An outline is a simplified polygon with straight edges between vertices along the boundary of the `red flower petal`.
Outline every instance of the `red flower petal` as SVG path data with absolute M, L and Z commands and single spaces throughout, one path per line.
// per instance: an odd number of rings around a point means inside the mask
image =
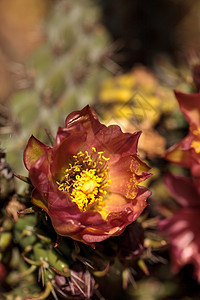
M 66 118 L 66 128 L 58 128 L 55 144 L 52 148 L 44 145 L 32 137 L 28 143 L 24 155 L 24 160 L 29 172 L 30 179 L 35 188 L 32 197 L 32 202 L 46 211 L 51 219 L 53 227 L 58 234 L 65 236 L 69 236 L 84 243 L 91 244 L 122 233 L 126 226 L 135 220 L 141 213 L 146 205 L 146 200 L 150 193 L 146 189 L 139 186 L 139 183 L 149 177 L 148 168 L 137 156 L 137 145 L 140 132 L 132 134 L 122 132 L 119 126 L 111 126 L 107 127 L 99 122 L 97 116 L 91 108 L 87 106 L 83 110 L 74 112 Z M 82 177 L 82 170 L 87 171 L 91 168 L 95 168 L 98 167 L 98 171 L 91 180 L 95 187 L 95 191 L 92 195 L 93 205 L 90 205 L 90 198 L 84 197 L 89 194 L 87 189 L 83 189 L 82 185 L 78 186 L 82 189 L 78 195 L 75 190 L 75 196 L 80 197 L 78 201 L 84 200 L 83 210 L 76 202 L 76 199 L 72 199 L 71 189 L 76 189 L 75 183 L 80 184 L 79 179 L 86 180 L 90 177 Z M 69 184 L 64 191 L 59 190 L 57 181 L 67 179 L 69 182 L 62 181 L 63 186 Z M 107 174 L 111 175 L 111 186 L 105 187 Z M 69 166 L 75 159 L 78 167 L 73 169 Z M 69 177 L 64 177 L 65 171 L 69 167 Z M 94 159 L 96 166 L 90 161 Z M 79 157 L 78 152 L 82 152 Z M 91 172 L 89 176 L 93 176 Z M 93 193 L 92 189 L 89 193 Z
M 82 236 L 83 240 L 84 241 L 89 244 L 92 243 L 104 241 L 106 239 L 112 236 L 116 236 L 122 233 L 124 229 L 122 230 L 121 228 L 117 227 L 113 227 L 111 231 L 106 234 L 104 234 L 99 230 L 93 231 L 95 230 L 91 230 L 91 233 L 89 228 L 87 228 L 87 229 Z
M 80 123 L 87 131 L 87 147 L 95 147 L 99 151 L 103 150 L 111 155 L 114 153 L 123 154 L 123 153 L 130 154 L 136 154 L 138 141 L 141 132 L 136 132 L 132 134 L 122 132 L 119 126 L 113 125 L 107 127 L 99 122 L 97 117 L 93 110 L 88 106 L 78 113 L 78 111 L 71 114 L 66 118 L 66 126 L 68 130 L 73 128 L 75 131 L 75 128 L 80 128 Z
M 129 222 L 133 222 L 141 213 L 146 206 L 146 199 L 152 194 L 146 188 L 142 187 L 138 187 L 138 192 L 135 198 L 133 199 L 128 199 L 125 197 L 119 194 L 113 193 L 109 194 L 106 198 L 105 204 L 100 211 L 101 214 L 104 219 L 119 219 L 125 213 L 127 220 L 124 220 L 125 223 L 129 218 L 130 216 L 131 221 Z
M 145 171 L 149 170 L 149 167 L 145 164 L 140 161 L 137 156 L 132 156 L 128 156 L 122 157 L 116 162 L 110 168 L 109 172 L 112 179 L 111 182 L 110 188 L 111 192 L 118 193 L 128 198 L 133 199 L 136 197 L 138 190 L 138 186 L 139 182 L 144 180 L 148 178 L 152 174 L 145 172 L 140 173 L 139 169 L 143 169 L 140 171 Z M 120 182 L 119 180 L 120 177 Z
M 182 176 L 178 176 L 171 173 L 168 173 L 165 177 L 164 181 L 166 185 L 171 193 L 182 207 L 200 206 L 200 198 L 196 190 L 196 188 L 194 182 L 188 178 Z
M 86 139 L 86 135 L 85 131 L 81 132 L 82 131 L 75 131 L 75 129 L 73 133 L 72 131 L 65 139 L 61 141 L 59 145 L 53 149 L 52 154 L 51 172 L 54 178 L 59 179 L 62 177 L 64 172 L 67 167 L 73 156 L 79 152 L 81 148 L 84 144 Z M 59 136 L 59 131 L 58 134 Z
M 193 124 L 198 128 L 200 125 L 200 95 L 199 93 L 193 94 L 187 94 L 177 91 L 175 91 L 175 95 L 177 99 L 181 110 L 185 116 L 188 122 Z
M 49 183 L 51 179 L 50 176 L 50 172 L 49 167 L 50 167 L 48 154 L 46 153 L 44 153 L 31 167 L 29 172 L 29 176 L 33 185 L 41 194 L 44 193 L 48 193 L 49 191 Z
M 177 272 L 181 268 L 187 264 L 193 264 L 195 269 L 195 275 L 200 283 L 200 221 L 199 223 L 200 208 L 181 208 L 172 218 L 163 220 L 159 222 L 159 227 L 161 231 L 165 233 L 169 236 L 169 240 L 171 252 L 172 266 L 174 271 Z
M 190 167 L 191 165 L 191 155 L 190 150 L 183 150 L 183 142 L 181 141 L 170 148 L 166 151 L 165 158 L 171 162 L 173 163 L 187 167 Z
M 23 154 L 24 163 L 27 169 L 30 170 L 31 166 L 47 151 L 51 148 L 47 146 L 42 143 L 38 140 L 32 135 L 29 140 Z
M 87 130 L 88 126 L 88 124 L 92 128 L 94 133 L 96 133 L 102 128 L 106 126 L 102 124 L 101 124 L 98 119 L 97 115 L 94 111 L 94 110 L 89 107 L 89 105 L 88 105 L 80 111 L 75 111 L 68 115 L 65 121 L 66 127 L 68 128 L 72 128 L 77 126 L 77 124 L 82 124 Z
M 48 203 L 44 197 L 35 189 L 34 189 L 32 193 L 32 198 L 31 200 L 33 204 L 43 209 L 47 212 L 48 212 Z
M 116 153 L 121 155 L 125 155 L 129 154 L 133 155 L 136 154 L 137 150 L 138 139 L 139 139 L 141 132 L 136 132 L 132 134 L 127 133 L 123 133 L 118 125 L 111 125 L 107 127 L 104 128 L 96 134 L 96 144 L 98 141 L 98 147 L 100 147 L 110 154 Z
M 200 283 L 200 221 L 199 217 L 200 213 L 200 197 L 197 191 L 194 183 L 190 179 L 179 176 L 174 175 L 170 173 L 165 177 L 165 182 L 170 191 L 175 198 L 181 206 L 172 217 L 159 221 L 158 225 L 160 230 L 168 236 L 171 253 L 172 265 L 174 271 L 177 272 L 182 267 L 187 264 L 193 264 L 195 269 L 195 275 Z

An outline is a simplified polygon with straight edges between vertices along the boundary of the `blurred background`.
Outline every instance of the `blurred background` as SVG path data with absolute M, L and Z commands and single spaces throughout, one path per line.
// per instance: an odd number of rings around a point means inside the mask
M 156 80 L 160 81 L 170 88 L 170 92 L 180 84 L 188 83 L 190 74 L 185 74 L 184 65 L 188 66 L 191 57 L 198 53 L 200 24 L 199 19 L 199 1 L 175 0 L 135 1 L 92 0 L 80 1 L 64 0 L 60 1 L 52 0 L 1 0 L 0 5 L 0 61 L 1 65 L 0 74 L 0 109 L 1 147 L 7 148 L 7 158 L 16 172 L 22 171 L 21 154 L 28 137 L 33 133 L 39 138 L 45 134 L 39 128 L 45 128 L 55 134 L 58 124 L 62 125 L 65 117 L 71 110 L 81 108 L 87 104 L 94 105 L 104 119 L 104 106 L 109 114 L 108 119 L 116 119 L 115 112 L 113 114 L 113 102 L 123 102 L 122 106 L 129 101 L 133 94 L 138 93 L 138 85 L 140 92 L 148 86 L 145 97 L 140 95 L 139 98 L 155 97 L 158 93 Z M 118 89 L 120 84 L 114 82 L 112 87 L 105 86 L 102 97 L 100 91 L 105 80 L 131 71 L 139 65 L 139 69 L 128 75 L 130 78 L 122 80 L 121 93 Z M 177 72 L 177 66 L 183 69 Z M 123 99 L 117 99 L 121 94 Z M 119 111 L 119 106 L 114 111 Z M 140 78 L 135 81 L 134 77 Z
M 144 130 L 139 145 L 139 153 L 153 168 L 154 178 L 151 187 L 155 203 L 161 197 L 166 198 L 161 179 L 166 167 L 166 163 L 163 158 L 165 149 L 181 139 L 187 131 L 188 126 L 178 109 L 173 93 L 174 88 L 187 92 L 194 92 L 192 73 L 193 66 L 199 61 L 200 35 L 200 0 L 117 0 L 12 0 L 0 0 L 0 146 L 6 153 L 7 162 L 16 174 L 27 175 L 22 159 L 23 151 L 29 138 L 33 134 L 45 143 L 50 141 L 44 129 L 51 135 L 55 136 L 58 126 L 63 126 L 65 118 L 71 111 L 81 109 L 88 104 L 94 108 L 102 121 L 107 124 L 119 124 L 124 131 L 133 132 L 137 130 Z M 137 290 L 131 285 L 123 299 L 140 299 L 144 300 L 163 299 L 197 299 L 198 286 L 190 277 L 191 271 L 188 269 L 173 281 L 169 267 L 150 268 L 153 275 L 149 280 L 139 280 Z M 108 299 L 117 299 L 110 289 Z M 24 186 L 18 181 L 19 190 L 23 191 Z M 153 204 L 151 214 L 155 215 Z M 183 288 L 185 282 L 189 282 L 187 287 Z

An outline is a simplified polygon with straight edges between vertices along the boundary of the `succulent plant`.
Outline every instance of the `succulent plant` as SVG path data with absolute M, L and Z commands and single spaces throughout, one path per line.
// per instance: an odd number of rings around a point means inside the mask
M 38 48 L 27 61 L 25 65 L 18 65 L 16 72 L 17 80 L 17 91 L 9 98 L 9 106 L 11 118 L 9 118 L 6 131 L 2 131 L 2 146 L 7 149 L 7 158 L 16 173 L 25 174 L 22 165 L 22 154 L 27 136 L 34 134 L 39 138 L 47 141 L 46 133 L 39 128 L 45 128 L 54 134 L 58 124 L 62 124 L 66 114 L 73 110 L 78 109 L 93 102 L 99 87 L 100 82 L 110 74 L 110 69 L 108 56 L 110 52 L 109 45 L 109 36 L 105 29 L 99 22 L 101 14 L 100 9 L 94 1 L 90 0 L 83 1 L 64 0 L 56 2 L 53 6 L 44 29 L 46 37 L 45 43 Z

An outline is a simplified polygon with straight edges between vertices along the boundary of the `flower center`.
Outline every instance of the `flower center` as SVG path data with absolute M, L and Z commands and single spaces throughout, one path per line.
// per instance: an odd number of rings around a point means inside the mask
M 111 182 L 110 176 L 108 173 L 109 168 L 108 163 L 109 158 L 106 158 L 103 154 L 103 152 L 97 152 L 95 148 L 93 147 L 90 155 L 87 151 L 83 152 L 81 150 L 78 154 L 73 156 L 73 162 L 69 164 L 68 168 L 65 170 L 65 174 L 61 181 L 57 181 L 58 189 L 63 192 L 65 191 L 70 193 L 71 198 L 72 202 L 75 202 L 81 211 L 85 211 L 90 208 L 97 204 L 103 204 L 104 197 L 107 193 L 107 188 Z

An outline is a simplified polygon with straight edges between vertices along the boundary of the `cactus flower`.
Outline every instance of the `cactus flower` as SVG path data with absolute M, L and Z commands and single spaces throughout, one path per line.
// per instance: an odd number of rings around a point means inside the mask
M 200 218 L 199 220 L 200 212 L 200 197 L 197 191 L 196 187 L 194 183 L 191 179 L 181 176 L 177 176 L 170 173 L 165 177 L 165 182 L 168 188 L 171 193 L 175 198 L 179 205 L 177 210 L 174 215 L 170 217 L 163 220 L 159 221 L 159 227 L 161 231 L 167 234 L 169 242 L 171 253 L 172 267 L 175 272 L 179 271 L 184 265 L 189 264 L 193 264 L 194 268 L 195 276 L 200 283 Z
M 45 145 L 32 136 L 29 140 L 24 152 L 24 163 L 29 172 L 29 177 L 34 187 L 32 194 L 32 203 L 41 208 L 48 214 L 55 230 L 60 236 L 68 236 L 76 240 L 92 245 L 96 242 L 102 241 L 111 236 L 115 236 L 121 234 L 127 225 L 136 220 L 146 206 L 146 199 L 152 194 L 139 183 L 150 176 L 149 167 L 138 158 L 137 153 L 137 143 L 141 132 L 136 132 L 132 134 L 122 132 L 119 126 L 113 125 L 107 127 L 100 123 L 95 112 L 88 105 L 85 108 L 80 111 L 72 112 L 66 119 L 64 128 L 59 127 L 54 146 L 52 147 Z
M 179 104 L 180 109 L 186 118 L 189 124 L 189 132 L 187 136 L 182 140 L 167 150 L 166 155 L 166 159 L 173 163 L 181 165 L 190 168 L 192 174 L 196 181 L 198 188 L 199 193 L 200 191 L 200 93 L 192 94 L 187 94 L 179 92 L 174 92 Z

